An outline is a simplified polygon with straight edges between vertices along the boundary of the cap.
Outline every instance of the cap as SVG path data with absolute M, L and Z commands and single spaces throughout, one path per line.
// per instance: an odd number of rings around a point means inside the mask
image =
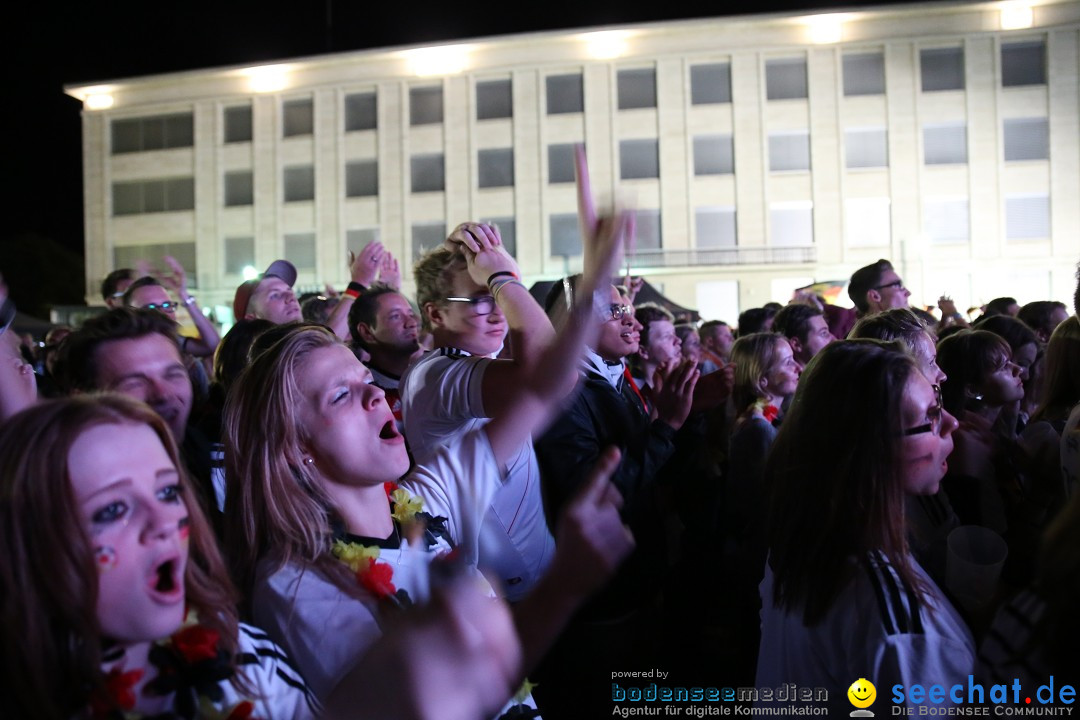
M 286 260 L 279 259 L 270 264 L 266 271 L 257 278 L 246 281 L 237 288 L 234 298 L 233 307 L 234 320 L 240 320 L 246 316 L 250 299 L 261 281 L 267 277 L 278 277 L 291 287 L 295 284 L 297 277 L 297 271 L 294 265 Z

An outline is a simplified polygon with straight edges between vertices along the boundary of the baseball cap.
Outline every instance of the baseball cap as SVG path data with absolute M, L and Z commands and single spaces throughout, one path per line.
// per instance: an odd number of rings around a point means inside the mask
M 295 284 L 297 277 L 297 271 L 294 265 L 286 260 L 280 259 L 274 261 L 258 278 L 246 281 L 237 288 L 234 298 L 233 307 L 234 320 L 240 320 L 245 317 L 251 297 L 262 280 L 268 277 L 276 277 L 282 280 L 291 287 Z

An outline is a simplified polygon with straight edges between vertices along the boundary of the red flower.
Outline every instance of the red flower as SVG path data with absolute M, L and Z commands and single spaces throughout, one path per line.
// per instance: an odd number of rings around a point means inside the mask
M 105 717 L 114 709 L 129 710 L 133 709 L 136 701 L 134 687 L 143 676 L 143 670 L 139 669 L 123 672 L 120 668 L 115 668 L 108 673 L 104 680 L 103 687 L 93 694 L 90 701 L 92 714 L 94 718 Z
M 400 487 L 394 482 L 390 481 L 384 483 L 384 491 L 388 500 L 390 499 L 392 493 Z
M 393 568 L 387 563 L 378 563 L 374 558 L 367 558 L 367 568 L 362 567 L 357 573 L 358 580 L 364 588 L 380 599 L 395 595 L 396 589 L 392 582 Z
M 246 700 L 237 704 L 226 717 L 225 720 L 249 720 L 254 709 L 254 704 L 250 701 Z
M 216 658 L 218 654 L 219 635 L 217 631 L 201 625 L 192 625 L 181 630 L 171 637 L 173 646 L 183 659 L 190 663 L 194 663 L 204 660 L 211 660 Z
M 771 423 L 777 418 L 779 413 L 779 409 L 775 406 L 770 404 L 771 405 L 766 405 L 763 409 L 763 415 L 766 420 Z

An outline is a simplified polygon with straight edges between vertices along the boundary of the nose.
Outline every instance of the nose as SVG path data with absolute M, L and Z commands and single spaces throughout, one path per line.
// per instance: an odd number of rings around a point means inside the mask
M 365 383 L 360 390 L 362 401 L 362 407 L 367 410 L 375 409 L 380 403 L 385 401 L 385 392 L 380 388 L 373 384 Z
M 186 526 L 187 516 L 186 509 L 181 505 L 168 505 L 155 501 L 150 501 L 146 507 L 145 524 L 143 530 L 143 541 L 170 539 L 173 534 L 180 531 L 181 526 Z
M 940 431 L 939 433 L 942 438 L 948 438 L 958 427 L 958 423 L 957 419 L 943 408 L 941 409 L 942 417 Z

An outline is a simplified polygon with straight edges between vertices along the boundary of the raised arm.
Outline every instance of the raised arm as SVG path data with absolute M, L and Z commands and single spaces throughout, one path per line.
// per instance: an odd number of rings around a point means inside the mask
M 500 310 L 507 320 L 512 358 L 491 363 L 484 372 L 482 390 L 484 410 L 489 417 L 498 417 L 506 412 L 517 400 L 518 395 L 524 391 L 530 375 L 553 339 L 554 333 L 551 323 L 544 311 L 520 281 L 520 270 L 516 262 L 504 248 L 497 230 L 490 224 L 466 223 L 458 226 L 445 243 L 463 253 L 470 278 L 479 285 L 488 287 Z
M 348 265 L 351 279 L 348 289 L 340 295 L 339 301 L 330 314 L 327 324 L 339 338 L 347 342 L 351 339 L 348 324 L 348 317 L 352 304 L 358 296 L 374 283 L 385 256 L 389 254 L 380 241 L 369 242 L 356 256 L 350 251 L 348 255 Z
M 199 339 L 189 339 L 185 344 L 185 350 L 191 354 L 200 357 L 205 357 L 213 355 L 220 341 L 219 335 L 213 324 L 202 312 L 195 297 L 188 292 L 186 278 L 186 273 L 182 265 L 173 256 L 164 256 L 163 261 L 170 269 L 171 273 L 157 273 L 160 282 L 173 290 L 188 312 L 199 334 Z

